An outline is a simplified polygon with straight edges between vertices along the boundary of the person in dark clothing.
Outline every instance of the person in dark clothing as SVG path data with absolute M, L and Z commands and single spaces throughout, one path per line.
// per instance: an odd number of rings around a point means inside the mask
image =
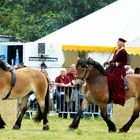
M 118 104 L 123 105 L 125 104 L 125 90 L 124 79 L 126 75 L 126 71 L 124 67 L 124 66 L 128 64 L 128 55 L 125 49 L 125 44 L 126 40 L 122 38 L 119 38 L 117 44 L 117 48 L 114 53 L 113 59 L 111 61 L 103 63 L 105 64 L 103 65 L 109 64 L 110 66 L 108 70 L 108 75 L 107 73 L 108 80 L 109 90 L 111 94 L 111 98 L 113 102 Z
M 140 68 L 138 67 L 136 67 L 134 71 L 135 74 L 140 74 Z

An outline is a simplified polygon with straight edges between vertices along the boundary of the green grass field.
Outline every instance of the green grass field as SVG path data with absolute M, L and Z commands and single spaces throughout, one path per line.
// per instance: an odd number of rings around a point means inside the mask
M 33 121 L 28 119 L 24 119 L 20 130 L 12 130 L 12 125 L 7 125 L 5 129 L 0 130 L 0 140 L 139 140 L 140 138 L 140 126 L 136 124 L 133 125 L 129 131 L 130 132 L 124 133 L 108 133 L 108 130 L 105 123 L 104 123 L 102 119 L 92 119 L 94 118 L 86 119 L 82 119 L 81 121 L 78 129 L 74 131 L 70 131 L 68 130 L 68 126 L 72 121 L 73 120 L 69 118 L 67 119 L 59 118 L 56 116 L 49 116 L 50 128 L 50 130 L 48 131 L 43 131 L 42 128 L 42 123 L 38 124 L 34 123 Z

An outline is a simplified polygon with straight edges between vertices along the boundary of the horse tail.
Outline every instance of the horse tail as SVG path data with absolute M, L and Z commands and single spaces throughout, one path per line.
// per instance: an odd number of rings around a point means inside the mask
M 38 107 L 38 111 L 34 119 L 34 121 L 38 123 L 42 121 L 41 120 L 45 117 L 46 117 L 49 112 L 50 108 L 50 98 L 49 85 L 48 86 L 47 91 L 45 97 L 45 104 L 43 113 L 42 114 L 39 104 Z M 48 84 L 48 79 L 47 82 Z
M 50 109 L 50 96 L 49 85 L 49 81 L 47 80 L 48 81 L 48 85 L 47 92 L 45 97 L 45 101 L 44 114 L 45 116 L 49 113 Z

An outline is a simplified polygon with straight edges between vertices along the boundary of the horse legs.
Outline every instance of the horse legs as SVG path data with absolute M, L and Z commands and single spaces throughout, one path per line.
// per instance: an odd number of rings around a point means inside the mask
M 40 98 L 41 99 L 40 101 L 37 97 L 38 105 L 39 103 L 38 111 L 34 119 L 34 121 L 39 123 L 43 118 L 43 130 L 49 130 L 49 126 L 48 122 L 47 115 L 49 111 L 49 89 L 47 89 L 47 92 L 45 96 L 45 101 L 43 97 L 42 99 Z
M 84 99 L 79 110 L 75 116 L 72 122 L 69 126 L 70 129 L 74 129 L 78 128 L 78 124 L 79 126 L 81 116 L 85 109 L 88 107 L 89 103 L 87 100 L 87 99 L 84 98 Z
M 42 107 L 44 110 L 42 114 L 43 114 L 43 130 L 49 130 L 49 122 L 47 118 L 48 111 L 49 109 L 49 105 L 45 105 L 45 107 Z
M 111 132 L 116 132 L 116 127 L 114 123 L 108 118 L 107 111 L 107 105 L 105 104 L 102 104 L 98 105 L 101 111 L 101 115 L 104 120 L 106 123 L 108 127 L 108 131 Z
M 4 126 L 6 125 L 1 116 L 0 114 L 0 129 L 5 128 Z
M 136 103 L 135 102 L 135 106 L 133 112 L 133 113 L 130 119 L 119 131 L 120 132 L 127 132 L 130 128 L 131 126 L 134 122 L 139 116 L 140 105 Z
M 38 110 L 38 111 L 34 119 L 34 121 L 38 123 L 43 119 L 43 130 L 49 130 L 49 123 L 48 125 L 47 113 L 43 110 L 46 110 L 44 108 L 44 104 L 41 104 L 39 101 L 38 105 L 39 103 Z M 47 105 L 47 107 L 48 107 L 48 106 Z
M 13 129 L 17 130 L 20 129 L 22 120 L 25 113 L 27 109 L 27 102 L 28 96 L 25 96 L 25 97 L 21 99 L 21 112 L 18 117 L 13 127 Z

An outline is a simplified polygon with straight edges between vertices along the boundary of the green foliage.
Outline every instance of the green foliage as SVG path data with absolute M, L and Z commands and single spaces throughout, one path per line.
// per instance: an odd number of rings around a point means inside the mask
M 85 58 L 86 56 L 86 52 L 84 51 L 79 51 L 78 54 L 79 58 Z
M 25 41 L 33 41 L 38 39 L 42 37 L 67 25 L 95 11 L 100 8 L 105 6 L 117 0 L 91 0 L 93 1 L 85 0 L 19 0 L 1 0 L 0 3 L 0 34 L 5 35 L 14 35 L 21 39 Z

